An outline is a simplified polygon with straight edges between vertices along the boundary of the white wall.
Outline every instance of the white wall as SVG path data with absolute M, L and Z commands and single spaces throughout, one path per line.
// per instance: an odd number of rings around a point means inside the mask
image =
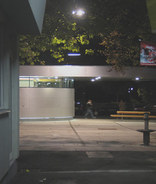
M 24 118 L 39 117 L 37 118 L 44 117 L 56 118 L 61 117 L 73 117 L 75 113 L 74 112 L 75 107 L 74 100 L 74 89 L 68 88 L 20 88 L 20 118 Z

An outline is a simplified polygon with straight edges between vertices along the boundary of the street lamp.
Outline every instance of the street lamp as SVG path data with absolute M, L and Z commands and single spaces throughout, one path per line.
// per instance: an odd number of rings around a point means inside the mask
M 82 7 L 81 9 L 79 5 L 78 4 L 78 0 L 73 0 L 74 4 L 74 8 L 75 7 L 72 12 L 73 17 L 74 16 L 81 17 L 85 15 L 86 13 L 84 9 Z
M 72 14 L 76 16 L 81 17 L 84 15 L 85 15 L 85 11 L 82 9 L 76 9 L 72 11 Z

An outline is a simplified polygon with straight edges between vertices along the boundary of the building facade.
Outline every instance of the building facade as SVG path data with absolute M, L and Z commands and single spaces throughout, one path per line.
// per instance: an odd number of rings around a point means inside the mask
M 18 35 L 28 33 L 39 34 L 41 30 L 42 26 L 43 19 L 45 6 L 45 0 L 16 0 L 12 1 L 8 0 L 1 0 L 0 3 L 0 183 L 6 183 L 8 173 L 10 171 L 19 155 L 19 71 L 18 48 Z

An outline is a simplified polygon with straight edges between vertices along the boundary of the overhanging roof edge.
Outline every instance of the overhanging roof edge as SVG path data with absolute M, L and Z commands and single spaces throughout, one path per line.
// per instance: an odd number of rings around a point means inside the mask
M 66 65 L 62 66 L 20 66 L 20 76 L 45 76 L 50 77 L 48 76 L 68 77 L 95 77 L 100 76 L 109 79 L 117 78 L 119 79 L 123 79 L 123 78 L 131 80 L 135 79 L 135 77 L 139 77 L 144 80 L 156 80 L 156 69 L 152 68 L 142 67 L 126 67 L 122 69 L 124 70 L 118 71 L 117 71 L 110 66 L 75 66 Z
M 33 0 L 16 0 L 12 1 L 8 0 L 0 0 L 0 5 L 3 10 L 10 21 L 16 29 L 18 33 L 23 34 L 39 34 L 41 31 L 43 20 L 45 8 L 46 0 L 37 0 L 39 1 Z

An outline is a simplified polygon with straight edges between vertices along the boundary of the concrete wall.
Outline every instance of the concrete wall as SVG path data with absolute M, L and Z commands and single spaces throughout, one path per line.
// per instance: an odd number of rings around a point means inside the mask
M 19 155 L 19 75 L 18 42 L 18 33 L 27 33 L 36 34 L 40 33 L 42 24 L 45 5 L 46 0 L 38 0 L 40 1 L 32 0 L 28 1 L 24 0 L 16 0 L 12 1 L 8 0 L 0 0 L 0 183 L 8 183 L 5 181 L 9 180 L 8 176 L 12 167 Z
M 28 119 L 28 118 L 32 119 L 39 118 L 64 118 L 73 117 L 74 115 L 75 104 L 74 103 L 74 89 L 68 88 L 20 88 L 20 119 L 24 118 Z
M 19 105 L 18 107 L 19 101 L 18 95 L 19 93 L 18 70 L 19 62 L 18 64 L 17 49 L 17 36 L 16 36 L 8 25 L 1 23 L 0 26 L 0 81 L 0 134 L 0 181 L 8 171 L 11 166 L 17 158 L 19 154 L 19 148 L 18 150 L 19 142 L 19 109 Z

